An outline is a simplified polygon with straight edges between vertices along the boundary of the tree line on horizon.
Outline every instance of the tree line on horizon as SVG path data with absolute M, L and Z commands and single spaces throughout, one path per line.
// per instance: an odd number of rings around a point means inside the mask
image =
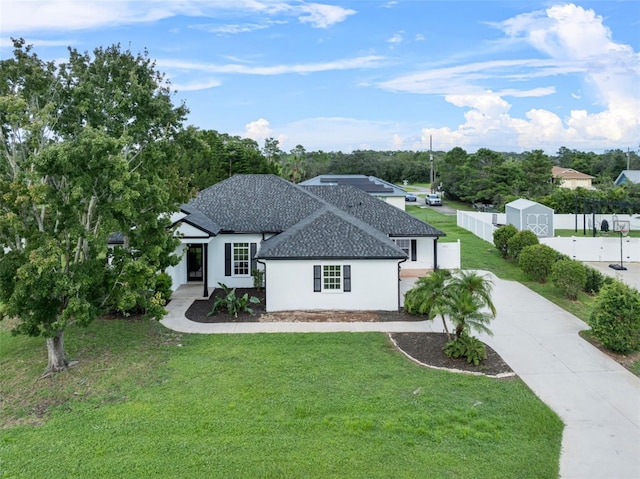
M 287 153 L 280 149 L 278 140 L 267 138 L 262 148 L 255 140 L 189 127 L 177 135 L 180 169 L 195 190 L 201 190 L 235 174 L 250 173 L 273 173 L 295 183 L 321 175 L 337 175 L 360 174 L 376 177 L 395 184 L 412 183 L 429 183 L 433 173 L 434 180 L 433 189 L 445 194 L 446 198 L 472 204 L 490 205 L 499 210 L 508 202 L 521 197 L 538 201 L 553 208 L 559 213 L 573 213 L 580 202 L 598 202 L 604 210 L 615 208 L 615 203 L 640 203 L 640 193 L 634 184 L 615 188 L 614 181 L 625 168 L 640 169 L 640 157 L 636 151 L 625 152 L 619 149 L 609 150 L 602 153 L 584 152 L 561 147 L 555 155 L 547 155 L 541 149 L 521 153 L 499 152 L 483 148 L 472 154 L 457 146 L 448 152 L 358 150 L 348 153 L 338 152 L 308 151 L 300 144 Z M 580 189 L 573 191 L 558 187 L 552 180 L 551 170 L 554 165 L 572 169 L 593 176 L 594 190 Z

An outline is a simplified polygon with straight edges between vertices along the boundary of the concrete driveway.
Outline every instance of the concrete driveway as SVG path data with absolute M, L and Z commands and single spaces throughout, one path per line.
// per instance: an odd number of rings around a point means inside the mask
M 579 337 L 578 332 L 589 328 L 585 323 L 517 282 L 502 280 L 489 273 L 485 273 L 494 283 L 493 300 L 497 308 L 497 316 L 490 326 L 494 336 L 480 335 L 481 339 L 495 349 L 537 396 L 553 409 L 565 423 L 560 462 L 560 474 L 563 479 L 640 479 L 640 379 L 593 346 Z M 178 293 L 168 306 L 169 314 L 161 321 L 166 327 L 182 332 L 212 334 L 236 333 L 370 331 L 390 332 L 441 331 L 441 326 L 435 321 L 373 323 L 225 323 L 203 324 L 187 320 L 183 314 L 193 299 Z

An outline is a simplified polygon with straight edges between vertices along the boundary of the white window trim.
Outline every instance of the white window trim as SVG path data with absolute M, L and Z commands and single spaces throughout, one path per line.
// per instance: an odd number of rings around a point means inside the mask
M 251 277 L 251 255 L 250 242 L 232 242 L 231 249 L 231 277 Z M 236 273 L 236 266 L 237 264 L 245 262 L 245 260 L 236 260 L 236 250 L 241 248 L 245 249 L 246 255 L 247 273 Z
M 330 264 L 328 265 L 322 265 L 321 285 L 321 289 L 323 293 L 335 294 L 336 293 L 344 293 L 343 265 L 337 264 Z M 325 288 L 325 280 L 330 278 L 338 278 L 339 282 L 339 287 L 335 288 Z M 339 276 L 328 276 L 325 268 L 336 268 L 339 273 Z

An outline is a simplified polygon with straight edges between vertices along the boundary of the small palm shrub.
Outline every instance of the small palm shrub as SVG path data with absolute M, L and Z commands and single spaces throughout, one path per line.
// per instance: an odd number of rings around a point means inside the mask
M 485 345 L 480 340 L 465 333 L 453 340 L 446 343 L 445 348 L 445 354 L 451 358 L 458 358 L 462 357 L 466 359 L 468 363 L 472 363 L 476 365 L 487 358 L 487 354 Z
M 556 287 L 561 290 L 565 297 L 571 300 L 576 300 L 579 292 L 584 289 L 587 279 L 586 267 L 579 261 L 563 259 L 554 263 L 552 267 L 550 276 L 551 280 Z
M 542 244 L 534 244 L 536 245 L 526 246 L 521 252 L 518 261 L 519 265 L 524 272 L 534 280 L 543 283 L 545 282 L 558 258 L 558 252 L 546 245 Z
M 535 245 L 539 243 L 537 236 L 530 230 L 523 230 L 525 231 L 520 231 L 510 238 L 507 242 L 508 255 L 515 260 L 518 260 L 521 252 L 526 246 L 530 246 Z
M 508 242 L 512 237 L 518 233 L 518 231 L 515 226 L 511 225 L 505 225 L 495 230 L 493 234 L 493 243 L 500 253 L 502 257 L 506 259 L 508 256 Z
M 604 286 L 595 300 L 593 310 L 589 322 L 591 326 L 593 335 L 606 347 L 612 351 L 624 354 L 640 350 L 640 292 L 616 280 Z
M 218 283 L 224 292 L 224 296 L 216 298 L 209 313 L 207 313 L 207 317 L 225 309 L 230 316 L 238 317 L 238 313 L 245 312 L 253 314 L 253 309 L 251 308 L 251 304 L 257 304 L 260 302 L 259 298 L 252 296 L 250 298 L 247 292 L 242 296 L 238 297 L 236 294 L 236 288 L 230 288 L 222 283 Z

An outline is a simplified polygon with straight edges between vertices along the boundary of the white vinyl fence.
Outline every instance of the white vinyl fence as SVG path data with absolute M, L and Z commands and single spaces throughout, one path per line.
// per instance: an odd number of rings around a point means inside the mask
M 443 269 L 459 269 L 461 265 L 460 246 L 460 240 L 453 242 L 444 242 L 438 241 L 437 246 L 437 254 L 438 268 Z
M 588 236 L 593 224 L 593 218 L 589 214 L 587 219 L 578 214 L 578 231 L 574 237 L 557 237 L 539 238 L 540 242 L 549 246 L 573 259 L 588 262 L 621 262 L 640 262 L 640 238 L 631 238 L 623 237 L 621 242 L 620 237 L 596 237 Z M 457 218 L 457 225 L 466 229 L 493 245 L 493 233 L 497 228 L 496 224 L 504 224 L 506 220 L 506 215 L 487 213 L 458 211 Z M 576 215 L 554 215 L 554 229 L 574 229 L 576 224 Z M 640 229 L 640 219 L 634 216 L 626 215 L 617 215 L 617 220 L 629 220 L 632 231 Z M 610 230 L 613 226 L 613 215 L 596 215 L 596 227 L 599 231 L 603 218 L 608 221 Z M 586 224 L 587 236 L 582 235 L 584 224 Z

